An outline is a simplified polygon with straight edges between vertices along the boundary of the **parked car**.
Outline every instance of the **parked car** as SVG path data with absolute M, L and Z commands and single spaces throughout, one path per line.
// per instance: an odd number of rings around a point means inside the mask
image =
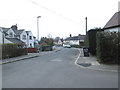
M 63 47 L 66 48 L 71 48 L 71 45 L 69 44 L 63 44 Z

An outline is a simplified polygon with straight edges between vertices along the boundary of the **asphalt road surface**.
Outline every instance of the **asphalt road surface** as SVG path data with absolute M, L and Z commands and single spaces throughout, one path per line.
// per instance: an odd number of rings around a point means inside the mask
M 50 53 L 49 53 L 45 55 L 27 60 L 24 60 L 12 63 L 6 64 L 5 63 L 2 67 L 3 72 L 2 74 L 3 78 L 2 83 L 3 88 L 118 88 L 118 73 L 114 72 L 110 72 L 91 70 L 79 67 L 76 65 L 74 63 L 79 54 L 79 53 L 78 49 L 70 48 L 64 48 L 59 51 Z

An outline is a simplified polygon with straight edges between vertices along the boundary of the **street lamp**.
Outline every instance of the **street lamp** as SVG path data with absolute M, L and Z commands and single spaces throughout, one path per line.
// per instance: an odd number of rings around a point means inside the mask
M 39 18 L 41 18 L 41 16 L 38 16 L 37 19 L 37 38 L 39 42 Z

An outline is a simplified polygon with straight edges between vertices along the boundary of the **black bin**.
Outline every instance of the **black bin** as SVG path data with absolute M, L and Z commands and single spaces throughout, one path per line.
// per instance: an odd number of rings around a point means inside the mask
M 83 52 L 85 57 L 89 57 L 89 50 L 86 46 L 84 49 L 83 47 Z

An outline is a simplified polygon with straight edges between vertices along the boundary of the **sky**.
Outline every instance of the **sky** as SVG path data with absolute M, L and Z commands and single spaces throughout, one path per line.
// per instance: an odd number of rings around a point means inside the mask
M 40 37 L 47 37 L 48 35 L 54 38 L 60 36 L 58 37 L 64 38 L 69 37 L 70 34 L 72 34 L 72 36 L 76 36 L 79 34 L 85 35 L 85 17 L 89 18 L 88 19 L 88 30 L 98 27 L 99 27 L 103 28 L 108 21 L 114 14 L 114 13 L 118 11 L 118 4 L 119 0 L 0 0 L 0 27 L 4 27 L 8 28 L 12 26 L 13 25 L 17 24 L 19 30 L 20 29 L 25 29 L 27 32 L 28 30 L 32 31 L 33 35 L 37 37 L 37 16 L 41 16 L 41 18 L 39 18 L 39 33 Z

